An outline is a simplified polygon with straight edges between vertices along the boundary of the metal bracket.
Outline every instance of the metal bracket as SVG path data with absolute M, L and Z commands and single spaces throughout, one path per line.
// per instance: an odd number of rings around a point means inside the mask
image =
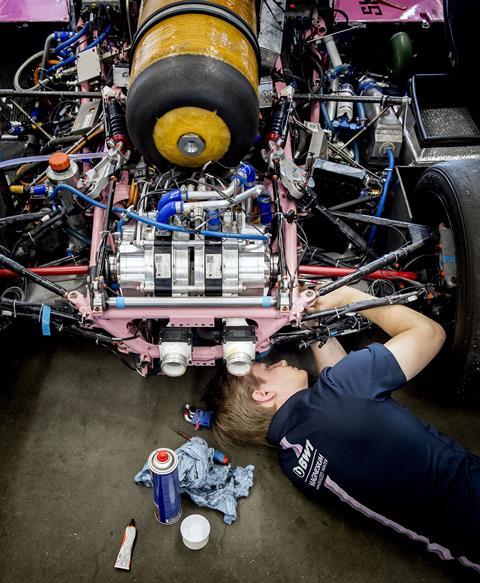
M 120 143 L 108 150 L 108 155 L 103 158 L 95 167 L 89 170 L 82 176 L 78 182 L 78 189 L 83 191 L 91 197 L 96 199 L 100 198 L 102 192 L 108 185 L 111 175 L 121 168 L 128 160 L 129 154 L 125 155 L 121 153 L 121 149 L 124 145 Z
M 367 223 L 380 226 L 389 226 L 401 229 L 405 229 L 408 230 L 413 243 L 423 241 L 429 238 L 433 232 L 431 228 L 425 225 L 421 225 L 407 222 L 360 214 L 345 212 L 335 211 L 330 211 L 332 215 L 353 220 L 359 222 Z
M 192 333 L 190 329 L 184 328 L 165 327 L 160 329 L 160 343 L 167 342 L 183 342 L 192 345 Z
M 269 165 L 274 168 L 277 167 L 275 163 L 277 160 L 282 184 L 294 199 L 301 199 L 305 196 L 307 187 L 314 188 L 315 184 L 313 178 L 309 177 L 306 171 L 299 167 L 291 160 L 285 156 L 285 151 L 271 142 L 270 145 L 270 151 L 267 156 Z
M 252 342 L 256 344 L 258 339 L 256 335 L 256 326 L 225 326 L 223 332 L 222 341 L 225 342 Z

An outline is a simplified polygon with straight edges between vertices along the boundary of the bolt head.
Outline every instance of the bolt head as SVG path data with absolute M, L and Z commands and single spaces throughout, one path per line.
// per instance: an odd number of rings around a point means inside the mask
M 205 141 L 197 134 L 189 133 L 191 134 L 185 134 L 181 136 L 177 144 L 178 150 L 183 154 L 189 157 L 196 157 L 202 154 L 206 147 Z

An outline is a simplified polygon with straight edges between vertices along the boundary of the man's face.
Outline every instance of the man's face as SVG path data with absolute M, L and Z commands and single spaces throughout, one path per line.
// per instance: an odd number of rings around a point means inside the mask
M 261 362 L 252 364 L 252 372 L 256 379 L 260 381 L 262 388 L 275 391 L 281 398 L 287 398 L 297 392 L 308 387 L 308 375 L 306 371 L 288 365 L 287 361 L 283 360 L 276 363 L 268 365 Z

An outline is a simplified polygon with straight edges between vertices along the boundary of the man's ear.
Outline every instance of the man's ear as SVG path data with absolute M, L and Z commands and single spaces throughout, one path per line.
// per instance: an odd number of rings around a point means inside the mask
M 260 387 L 253 390 L 252 396 L 253 400 L 260 403 L 264 403 L 275 400 L 276 395 L 275 391 L 267 390 L 261 387 Z

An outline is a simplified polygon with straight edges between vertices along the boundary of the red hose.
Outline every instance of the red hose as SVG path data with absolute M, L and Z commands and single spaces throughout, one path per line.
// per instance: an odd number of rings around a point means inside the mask
M 304 265 L 299 268 L 300 275 L 308 275 L 324 277 L 342 277 L 356 271 L 354 268 L 350 268 L 323 266 L 316 266 Z M 29 270 L 35 273 L 46 277 L 51 276 L 84 275 L 88 274 L 88 266 L 76 266 L 45 267 L 33 268 Z M 413 272 L 384 270 L 380 270 L 374 272 L 365 278 L 370 279 L 394 279 L 399 277 L 412 280 L 417 280 L 417 273 Z M 0 278 L 13 278 L 18 277 L 16 273 L 7 269 L 0 269 Z
M 299 267 L 299 275 L 307 275 L 325 277 L 342 277 L 352 273 L 357 270 L 353 268 L 322 266 L 316 266 L 304 265 Z M 388 279 L 403 278 L 411 280 L 417 280 L 417 272 L 378 270 L 365 277 L 367 279 Z
M 42 267 L 35 268 L 31 268 L 30 271 L 39 275 L 47 277 L 50 276 L 82 275 L 86 275 L 88 272 L 88 266 L 81 266 L 75 265 L 73 266 Z M 5 278 L 9 279 L 18 277 L 18 274 L 10 270 L 6 269 L 0 269 L 0 278 Z

